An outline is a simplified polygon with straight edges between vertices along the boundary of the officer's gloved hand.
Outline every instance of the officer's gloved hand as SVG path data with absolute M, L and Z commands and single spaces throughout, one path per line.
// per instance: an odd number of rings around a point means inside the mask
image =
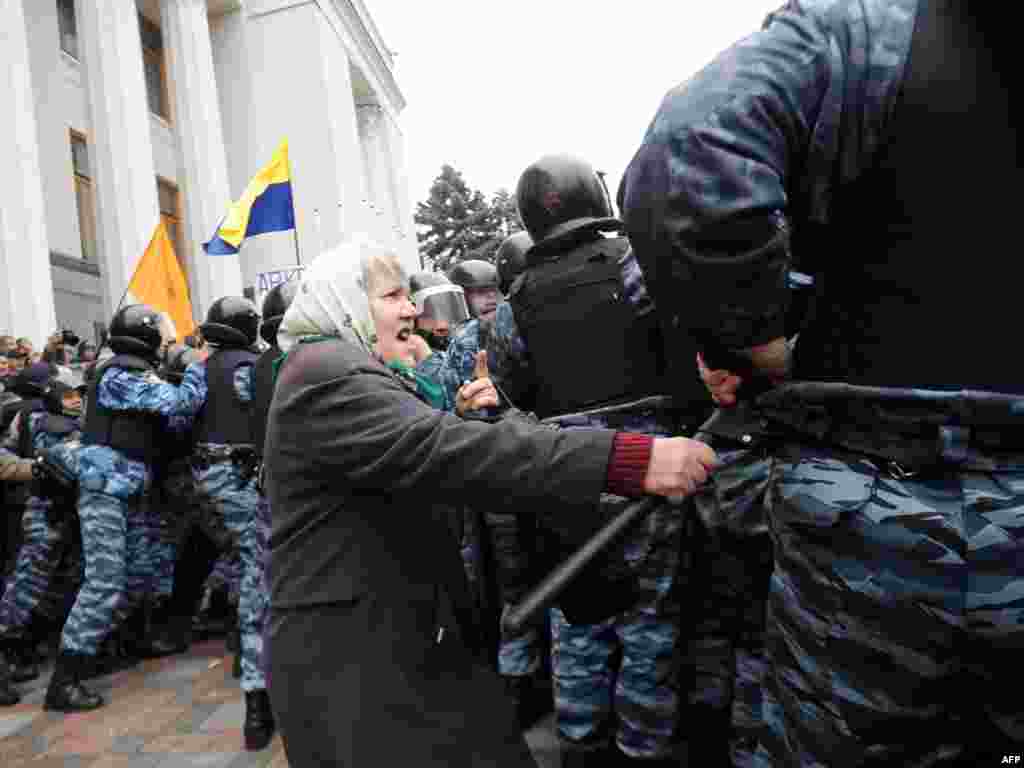
M 736 353 L 749 360 L 751 369 L 757 378 L 764 379 L 773 384 L 781 383 L 789 376 L 792 353 L 792 348 L 785 338 L 781 337 L 767 343 Z M 697 364 L 701 378 L 716 404 L 723 407 L 730 407 L 736 404 L 738 390 L 743 385 L 744 379 L 734 371 L 719 369 L 713 370 L 708 368 L 702 356 L 697 354 Z
M 473 381 L 466 382 L 457 392 L 456 401 L 456 410 L 459 415 L 464 415 L 468 412 L 490 407 L 497 407 L 499 403 L 498 393 L 489 376 L 487 364 L 487 354 L 484 350 L 476 353 L 476 360 Z

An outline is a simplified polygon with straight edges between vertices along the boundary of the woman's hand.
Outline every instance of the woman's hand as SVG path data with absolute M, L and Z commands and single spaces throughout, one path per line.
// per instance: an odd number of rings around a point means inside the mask
M 456 402 L 456 411 L 460 416 L 469 411 L 476 410 L 487 407 L 497 407 L 499 403 L 497 391 L 489 376 L 487 364 L 487 355 L 486 351 L 480 351 L 476 355 L 473 381 L 464 383 L 457 393 Z
M 678 499 L 690 495 L 707 480 L 717 461 L 716 453 L 705 443 L 687 438 L 654 438 L 648 466 L 643 482 L 644 493 Z

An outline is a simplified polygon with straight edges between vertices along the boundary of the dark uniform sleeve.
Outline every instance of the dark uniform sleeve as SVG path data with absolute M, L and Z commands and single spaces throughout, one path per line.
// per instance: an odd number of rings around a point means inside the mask
M 419 493 L 435 502 L 472 504 L 502 497 L 512 501 L 545 498 L 575 505 L 595 503 L 604 489 L 614 434 L 613 430 L 556 430 L 519 419 L 506 419 L 494 425 L 468 421 L 431 408 L 408 391 L 383 367 L 371 361 L 350 365 L 344 375 L 319 384 L 303 384 L 295 378 L 303 375 L 297 362 L 281 371 L 273 409 L 278 439 L 278 464 L 309 465 L 309 470 L 334 479 L 346 489 Z
M 883 138 L 906 58 L 917 3 L 913 0 L 793 0 L 769 18 L 762 30 L 732 46 L 701 72 L 666 96 L 624 178 L 618 194 L 627 230 L 660 311 L 677 327 L 683 321 L 701 344 L 743 349 L 783 336 L 788 294 L 786 274 L 790 261 L 790 221 L 826 222 L 830 196 L 835 186 L 858 176 Z

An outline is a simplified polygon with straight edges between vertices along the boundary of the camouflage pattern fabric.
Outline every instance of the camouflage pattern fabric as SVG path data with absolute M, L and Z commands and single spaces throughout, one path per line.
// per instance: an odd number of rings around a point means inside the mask
M 767 592 L 772 563 L 772 551 L 764 506 L 772 461 L 761 451 L 740 449 L 711 435 L 698 434 L 698 438 L 715 448 L 720 463 L 709 480 L 694 496 L 694 554 L 690 610 L 694 624 L 687 661 L 695 676 L 689 703 L 695 715 L 693 741 L 703 738 L 729 739 L 729 744 L 713 744 L 712 749 L 729 749 L 733 766 L 744 768 L 751 764 L 763 724 L 761 694 L 764 675 L 764 639 Z M 726 733 L 699 734 L 705 718 L 728 725 Z
M 629 585 L 631 607 L 620 615 L 592 624 L 571 626 L 562 610 L 552 610 L 552 664 L 558 733 L 567 749 L 589 749 L 612 736 L 625 754 L 641 758 L 660 758 L 670 754 L 679 705 L 676 651 L 679 638 L 679 589 L 686 576 L 682 555 L 683 511 L 663 503 L 632 529 L 596 566 L 607 577 Z M 490 372 L 497 382 L 515 382 L 513 390 L 529 389 L 528 379 L 543 372 L 533 372 L 525 343 L 519 332 L 510 303 L 502 301 L 485 333 Z M 644 411 L 558 420 L 562 428 L 601 427 L 661 436 L 671 435 L 674 427 L 657 412 Z M 539 523 L 547 538 L 553 538 L 559 558 L 567 557 L 586 537 L 575 518 L 571 529 L 556 511 L 541 513 Z M 620 263 L 626 297 L 640 312 L 650 301 L 631 250 Z M 614 516 L 628 500 L 606 494 L 592 520 L 595 527 Z M 461 347 L 454 338 L 449 348 L 449 360 Z M 611 665 L 617 648 L 622 657 L 617 669 Z
M 602 571 L 611 578 L 627 577 L 634 597 L 631 609 L 596 624 L 571 625 L 558 607 L 551 611 L 552 660 L 557 728 L 564 747 L 571 749 L 591 749 L 596 743 L 613 737 L 622 753 L 637 758 L 665 758 L 671 753 L 680 704 L 677 656 L 680 639 L 680 594 L 688 577 L 683 538 L 684 524 L 682 509 L 662 503 L 637 524 L 602 559 Z M 616 428 L 661 436 L 671 435 L 671 429 L 651 411 L 619 416 Z M 629 500 L 605 494 L 594 522 L 600 524 L 617 514 Z M 564 421 L 563 428 L 608 426 L 607 418 L 591 417 Z M 567 557 L 578 544 L 576 534 L 563 530 L 557 535 L 566 545 L 560 556 Z M 554 516 L 540 520 L 543 528 L 562 529 Z M 621 653 L 617 668 L 612 660 Z
M 22 518 L 24 534 L 23 542 L 17 557 L 13 580 L 8 584 L 0 601 L 0 637 L 11 637 L 28 627 L 32 612 L 45 594 L 58 565 L 64 529 L 49 522 L 48 511 L 53 502 L 32 496 L 26 505 Z
M 679 637 L 678 616 L 668 621 L 660 607 L 648 605 L 594 625 L 570 625 L 559 608 L 551 609 L 552 637 L 552 669 L 555 682 L 555 704 L 558 730 L 561 741 L 575 749 L 595 749 L 603 745 L 612 733 L 619 749 L 628 756 L 639 758 L 663 758 L 670 754 L 678 709 L 678 697 L 673 672 L 676 647 Z M 622 656 L 617 669 L 612 666 L 612 659 L 620 651 Z
M 241 666 L 242 670 L 241 687 L 245 692 L 267 689 L 263 669 L 263 630 L 266 619 L 269 597 L 265 587 L 264 569 L 266 545 L 269 535 L 265 521 L 259 513 L 260 502 L 254 477 L 247 477 L 229 461 L 219 461 L 195 472 L 196 501 L 206 513 L 221 519 L 225 527 L 236 539 L 241 565 L 241 576 L 238 612 L 242 647 Z
M 152 473 L 145 463 L 134 460 L 107 446 L 85 444 L 78 453 L 79 471 L 78 507 L 85 564 L 83 583 L 64 627 L 61 649 L 95 656 L 102 641 L 139 603 L 156 580 L 159 557 L 149 505 L 141 501 L 152 485 Z M 104 407 L 114 410 L 143 411 L 170 417 L 192 418 L 206 400 L 205 367 L 193 363 L 188 367 L 180 387 L 168 384 L 152 373 L 141 373 L 115 368 L 108 369 L 97 387 L 97 396 Z
M 510 511 L 488 511 L 483 516 L 495 565 L 497 586 L 502 604 L 511 605 L 519 601 L 526 593 L 536 575 L 531 568 L 531 556 L 535 551 L 536 542 L 529 537 L 531 530 L 523 530 L 516 514 Z M 502 627 L 498 653 L 498 672 L 504 676 L 517 677 L 535 674 L 541 668 L 543 648 L 542 636 L 543 622 L 542 618 L 533 624 L 516 631 L 509 631 Z
M 62 635 L 62 649 L 95 656 L 102 641 L 129 613 L 142 595 L 133 595 L 130 604 L 126 589 L 130 584 L 137 588 L 145 584 L 146 574 L 140 571 L 145 562 L 140 531 L 139 509 L 142 494 L 149 490 L 150 476 L 144 464 L 126 459 L 121 454 L 105 446 L 85 445 L 79 453 L 79 484 L 78 507 L 85 563 L 84 580 Z M 132 542 L 135 549 L 129 550 L 129 523 L 134 521 Z
M 238 550 L 233 550 L 221 554 L 214 563 L 204 585 L 205 589 L 212 591 L 223 590 L 227 591 L 230 603 L 238 604 L 242 574 L 242 560 Z
M 246 692 L 266 689 L 263 659 L 263 633 L 269 602 L 265 573 L 267 544 L 269 536 L 267 515 L 263 513 L 255 474 L 229 460 L 218 460 L 194 470 L 194 484 L 196 500 L 200 516 L 223 528 L 231 537 L 230 550 L 239 558 L 241 569 L 238 612 L 241 641 L 241 687 Z M 235 393 L 241 402 L 252 402 L 254 395 L 253 366 L 246 365 L 237 367 L 232 378 Z M 226 449 L 230 446 L 210 445 L 199 447 L 214 450 Z
M 894 479 L 868 460 L 847 454 L 791 445 L 780 451 L 773 465 L 767 504 L 775 555 L 768 605 L 766 648 L 769 668 L 763 693 L 764 730 L 753 764 L 765 766 L 912 765 L 982 764 L 969 757 L 989 751 L 1017 751 L 1024 740 L 1024 707 L 1020 703 L 1022 674 L 1019 662 L 1024 645 L 1024 457 L 977 455 L 957 467 L 940 467 L 911 478 Z
M 16 561 L 12 580 L 8 583 L 0 603 L 0 636 L 9 636 L 23 630 L 29 623 L 32 612 L 46 596 L 61 558 L 68 535 L 67 526 L 50 522 L 50 515 L 53 501 L 32 495 L 28 498 L 22 517 L 23 539 Z M 30 413 L 26 422 L 22 422 L 23 414 L 18 416 L 11 425 L 3 443 L 3 449 L 16 454 L 20 429 L 28 429 L 34 457 L 41 455 L 70 436 L 50 433 L 44 429 L 46 413 Z M 65 455 L 62 465 L 73 459 L 70 455 Z M 77 466 L 73 466 L 70 474 L 77 472 Z

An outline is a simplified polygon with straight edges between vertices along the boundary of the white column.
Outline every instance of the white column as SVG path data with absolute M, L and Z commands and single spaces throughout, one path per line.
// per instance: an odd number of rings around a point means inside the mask
M 327 100 L 328 124 L 334 156 L 333 174 L 339 186 L 341 210 L 338 225 L 339 236 L 344 238 L 356 232 L 373 233 L 374 214 L 368 207 L 367 176 L 370 171 L 365 166 L 362 153 L 349 56 L 328 24 L 322 22 L 319 27 L 321 39 L 323 78 Z
M 419 256 L 413 210 L 405 161 L 404 137 L 394 117 L 389 113 L 384 114 L 388 155 L 390 160 L 394 189 L 397 217 L 397 226 L 398 248 L 405 258 L 419 266 Z M 418 190 L 418 194 L 425 194 L 427 190 Z
M 187 264 L 193 311 L 200 322 L 212 302 L 221 296 L 243 294 L 239 256 L 206 256 L 201 244 L 209 240 L 224 214 L 231 199 L 223 130 L 214 67 L 206 0 L 162 0 L 161 14 L 165 48 L 168 54 L 174 114 L 174 125 L 180 150 L 179 188 L 183 191 L 186 241 L 184 258 Z
M 374 235 L 382 242 L 397 246 L 397 237 L 394 229 L 396 222 L 394 199 L 393 179 L 391 171 L 391 162 L 388 151 L 384 110 L 378 105 L 359 105 L 358 112 L 361 129 L 361 139 L 364 145 L 367 162 L 367 173 L 372 191 L 372 202 L 374 206 Z
M 136 4 L 128 0 L 92 0 L 76 3 L 79 35 L 86 74 L 92 132 L 92 144 L 97 194 L 98 236 L 102 267 L 104 306 L 108 315 L 113 313 L 155 229 L 159 216 L 150 122 L 143 70 L 143 61 Z
M 0 89 L 7 105 L 0 123 L 0 280 L 0 333 L 30 336 L 36 349 L 42 350 L 46 338 L 55 328 L 53 290 L 46 230 L 37 127 L 34 108 L 23 0 L 0 0 Z

